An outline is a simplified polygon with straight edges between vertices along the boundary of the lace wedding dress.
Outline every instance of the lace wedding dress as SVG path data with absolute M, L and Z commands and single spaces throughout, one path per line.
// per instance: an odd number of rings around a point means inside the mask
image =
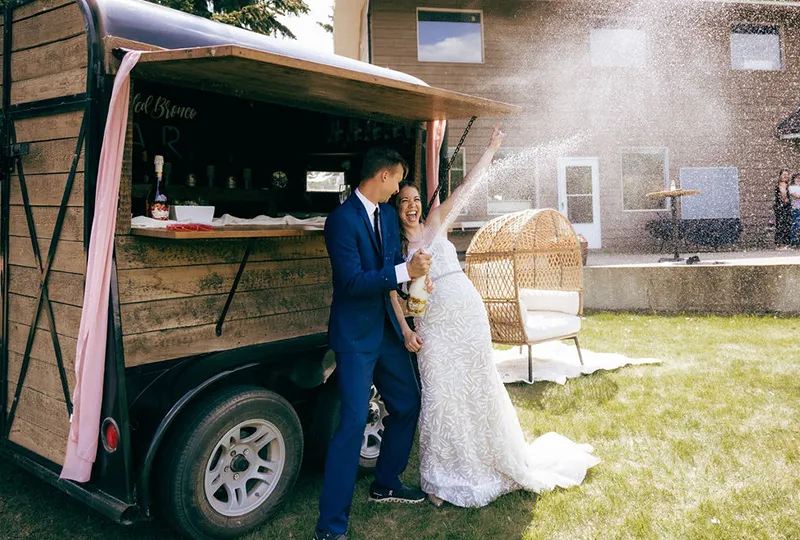
M 422 490 L 458 506 L 473 507 L 486 505 L 501 495 L 520 489 L 539 492 L 575 486 L 582 482 L 588 468 L 600 462 L 589 444 L 577 444 L 556 433 L 545 433 L 531 444 L 527 443 L 511 401 L 493 361 L 490 327 L 481 297 L 460 267 L 455 248 L 444 236 L 437 235 L 425 251 L 432 254 L 431 276 L 435 291 L 429 296 L 426 310 L 421 317 L 415 318 L 415 328 L 425 343 L 418 355 L 422 393 L 422 406 L 419 423 L 420 435 L 420 467 Z M 409 256 L 418 248 L 411 244 Z

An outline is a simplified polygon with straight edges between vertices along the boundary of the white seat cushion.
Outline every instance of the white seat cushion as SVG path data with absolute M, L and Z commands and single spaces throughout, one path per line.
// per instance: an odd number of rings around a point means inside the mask
M 519 294 L 520 306 L 523 311 L 550 311 L 562 313 L 570 315 L 578 315 L 580 307 L 580 296 L 578 291 L 544 290 L 532 289 L 525 289 L 519 288 Z
M 525 332 L 530 342 L 534 342 L 543 341 L 569 335 L 576 334 L 581 329 L 581 317 L 575 315 L 571 315 L 550 311 L 527 311 L 524 321 Z

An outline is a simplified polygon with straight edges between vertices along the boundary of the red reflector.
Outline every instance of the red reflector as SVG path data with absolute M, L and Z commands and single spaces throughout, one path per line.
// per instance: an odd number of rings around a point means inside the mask
M 117 448 L 119 440 L 119 432 L 116 424 L 112 419 L 108 418 L 104 421 L 102 436 L 104 448 L 109 452 L 114 452 Z

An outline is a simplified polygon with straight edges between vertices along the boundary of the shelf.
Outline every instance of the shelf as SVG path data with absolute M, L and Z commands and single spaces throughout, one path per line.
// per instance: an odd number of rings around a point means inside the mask
M 287 237 L 298 236 L 313 236 L 325 234 L 323 229 L 318 227 L 308 227 L 288 225 L 229 225 L 222 227 L 217 227 L 212 231 L 180 231 L 164 229 L 146 228 L 131 228 L 130 234 L 136 236 L 177 240 L 236 238 Z

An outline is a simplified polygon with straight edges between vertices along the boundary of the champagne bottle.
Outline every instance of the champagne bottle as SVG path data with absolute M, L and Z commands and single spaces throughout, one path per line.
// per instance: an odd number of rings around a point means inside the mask
M 159 220 L 168 220 L 169 216 L 169 200 L 165 185 L 162 183 L 164 159 L 162 155 L 156 155 L 154 160 L 155 164 L 156 179 L 155 188 L 148 193 L 147 206 L 147 216 Z
M 413 280 L 409 287 L 408 310 L 409 313 L 417 316 L 422 314 L 425 310 L 427 302 L 428 294 L 427 290 L 425 289 L 426 277 L 422 276 Z

